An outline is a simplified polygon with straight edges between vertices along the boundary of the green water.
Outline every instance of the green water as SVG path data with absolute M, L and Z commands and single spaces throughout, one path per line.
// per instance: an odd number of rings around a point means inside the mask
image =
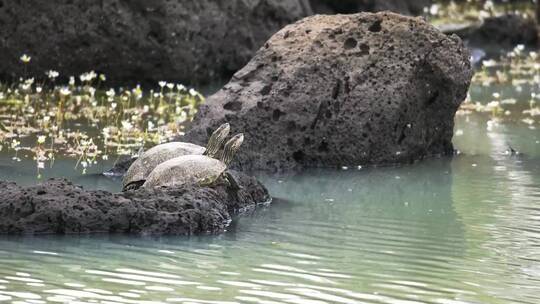
M 189 238 L 179 237 L 145 238 L 115 235 L 15 237 L 0 236 L 0 302 L 19 303 L 69 302 L 74 303 L 338 303 L 433 303 L 446 304 L 469 303 L 540 303 L 540 132 L 517 119 L 487 131 L 485 114 L 456 117 L 456 129 L 464 132 L 453 140 L 461 154 L 453 158 L 434 159 L 403 167 L 310 171 L 299 175 L 259 176 L 276 198 L 274 204 L 249 217 L 239 218 L 224 235 Z M 88 188 L 119 190 L 119 182 L 96 174 L 109 167 L 114 160 L 92 167 L 84 177 L 75 167 L 75 161 L 58 158 L 53 168 L 42 172 L 44 178 L 54 176 L 67 177 Z M 32 160 L 12 161 L 11 154 L 3 152 L 0 164 L 0 178 L 27 184 L 36 183 L 36 166 Z M 524 108 L 532 87 L 518 93 L 510 87 L 491 88 L 473 87 L 470 94 L 477 100 L 489 101 L 492 91 L 502 91 L 504 95 L 519 98 L 517 108 Z M 518 156 L 507 155 L 508 144 L 520 151 Z

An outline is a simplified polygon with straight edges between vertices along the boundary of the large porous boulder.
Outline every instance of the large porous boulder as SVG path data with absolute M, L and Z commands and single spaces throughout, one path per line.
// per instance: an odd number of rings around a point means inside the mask
M 309 3 L 304 0 L 279 1 L 275 0 L 229 0 L 225 1 L 207 0 L 186 1 L 146 0 L 103 0 L 99 1 L 71 0 L 30 0 L 20 1 L 0 0 L 0 79 L 11 80 L 16 77 L 32 75 L 43 76 L 47 69 L 58 70 L 63 76 L 78 75 L 83 72 L 94 70 L 107 74 L 110 82 L 122 84 L 141 82 L 155 83 L 160 80 L 178 81 L 186 83 L 202 83 L 231 75 L 248 62 L 255 52 L 269 37 L 283 26 L 312 13 Z M 29 54 L 33 60 L 27 65 L 20 64 L 19 57 L 23 54 Z
M 341 0 L 337 1 L 333 0 L 309 0 L 315 13 L 324 13 L 333 14 L 337 13 L 348 14 L 362 12 L 369 12 L 390 11 L 407 15 L 419 15 L 423 13 L 424 8 L 429 6 L 434 1 L 430 0 Z
M 242 188 L 239 195 L 227 185 L 221 184 L 214 187 L 200 187 L 189 185 L 174 188 L 142 189 L 115 194 L 105 191 L 86 190 L 65 180 L 50 180 L 42 184 L 28 187 L 20 186 L 12 182 L 0 182 L 0 234 L 70 234 L 93 233 L 127 233 L 145 235 L 187 235 L 217 233 L 223 232 L 232 220 L 232 216 L 252 210 L 259 204 L 268 202 L 270 198 L 266 189 L 253 178 L 237 172 L 232 172 Z
M 247 169 L 284 170 L 296 168 L 398 163 L 411 162 L 428 156 L 453 153 L 452 138 L 455 112 L 466 96 L 472 74 L 468 53 L 457 36 L 446 36 L 420 18 L 412 18 L 386 12 L 349 15 L 321 15 L 310 17 L 286 27 L 273 36 L 246 66 L 234 75 L 233 79 L 202 106 L 185 139 L 202 145 L 206 142 L 211 131 L 224 122 L 229 122 L 234 132 L 245 132 L 246 139 L 237 157 L 237 166 Z

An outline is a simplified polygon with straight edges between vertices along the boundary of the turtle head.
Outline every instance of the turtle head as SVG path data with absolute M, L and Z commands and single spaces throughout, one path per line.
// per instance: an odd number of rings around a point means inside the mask
M 229 139 L 225 145 L 221 156 L 220 159 L 226 166 L 230 166 L 229 165 L 242 144 L 244 140 L 244 136 L 243 133 L 239 133 L 234 136 L 230 139 Z
M 215 157 L 216 153 L 217 154 L 228 135 L 230 131 L 230 127 L 229 123 L 224 123 L 226 124 L 223 124 L 217 129 L 213 132 L 208 142 L 204 155 L 206 155 L 210 157 Z

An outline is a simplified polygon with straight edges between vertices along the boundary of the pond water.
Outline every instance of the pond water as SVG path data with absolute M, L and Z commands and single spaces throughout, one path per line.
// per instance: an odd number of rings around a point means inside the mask
M 315 170 L 292 176 L 259 176 L 276 199 L 270 207 L 259 210 L 253 216 L 238 218 L 224 235 L 186 238 L 182 237 L 143 238 L 118 235 L 16 237 L 0 236 L 0 302 L 27 303 L 63 302 L 84 303 L 419 303 L 540 303 L 540 132 L 533 126 L 523 122 L 520 115 L 488 127 L 489 114 L 473 114 L 456 116 L 455 146 L 461 153 L 453 158 L 432 159 L 409 166 L 339 170 Z M 43 170 L 42 178 L 56 176 L 69 178 L 88 188 L 118 191 L 121 183 L 98 174 L 109 167 L 115 160 L 99 163 L 82 176 L 74 160 L 58 158 L 52 169 Z M 489 103 L 493 92 L 501 92 L 502 98 L 516 97 L 515 114 L 527 107 L 533 87 L 495 86 L 487 87 L 476 85 L 471 88 L 471 99 Z M 35 161 L 23 159 L 19 162 L 12 160 L 12 155 L 3 151 L 0 161 L 0 178 L 30 184 L 37 182 Z M 516 156 L 509 153 L 509 146 L 520 152 Z

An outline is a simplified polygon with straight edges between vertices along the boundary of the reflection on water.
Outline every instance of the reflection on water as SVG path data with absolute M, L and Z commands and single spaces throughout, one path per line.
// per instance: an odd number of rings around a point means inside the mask
M 225 235 L 187 238 L 174 237 L 144 238 L 116 235 L 16 237 L 0 236 L 0 302 L 27 303 L 64 302 L 89 303 L 398 303 L 433 303 L 446 304 L 469 303 L 540 303 L 540 133 L 526 124 L 509 122 L 486 131 L 486 116 L 457 117 L 456 126 L 463 134 L 455 138 L 456 147 L 463 153 L 452 159 L 436 159 L 401 167 L 313 171 L 291 176 L 260 176 L 277 200 L 271 207 L 259 210 L 253 216 L 237 219 Z M 55 167 L 48 171 L 49 176 L 65 176 L 89 188 L 119 190 L 119 183 L 94 173 L 82 176 L 73 170 L 74 161 L 57 160 Z M 14 163 L 6 156 L 0 161 L 0 177 L 28 184 L 36 182 L 34 163 Z M 520 151 L 520 155 L 507 155 L 508 144 Z M 107 168 L 109 163 L 91 169 L 95 173 Z
M 121 185 L 119 180 L 105 177 L 101 173 L 111 168 L 115 161 L 101 161 L 91 167 L 88 168 L 86 174 L 81 174 L 82 170 L 80 165 L 77 166 L 77 160 L 61 158 L 55 160 L 53 167 L 40 170 L 40 179 L 38 176 L 36 162 L 30 158 L 22 158 L 18 161 L 13 160 L 11 155 L 0 153 L 0 180 L 6 180 L 15 181 L 22 185 L 32 185 L 46 180 L 50 178 L 65 178 L 76 184 L 82 185 L 86 188 L 91 189 L 97 189 L 117 192 L 121 190 Z
M 225 235 L 211 237 L 185 238 L 172 237 L 150 238 L 100 235 L 94 236 L 0 237 L 0 301 L 23 301 L 27 303 L 62 302 L 115 303 L 404 303 L 538 303 L 540 298 L 540 191 L 537 186 L 540 178 L 540 162 L 534 153 L 518 159 L 498 152 L 504 145 L 504 135 L 489 136 L 487 145 L 497 152 L 487 155 L 465 155 L 450 159 L 433 160 L 406 167 L 335 171 L 317 171 L 295 176 L 260 177 L 278 199 L 274 205 L 237 221 Z

